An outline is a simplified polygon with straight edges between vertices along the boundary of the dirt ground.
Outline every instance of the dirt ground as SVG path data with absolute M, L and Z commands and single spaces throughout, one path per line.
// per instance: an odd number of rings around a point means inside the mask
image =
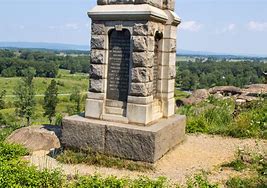
M 238 173 L 227 169 L 223 170 L 220 167 L 221 164 L 228 162 L 234 159 L 238 149 L 243 149 L 255 151 L 260 151 L 267 150 L 267 140 L 245 139 L 238 139 L 226 137 L 206 135 L 199 134 L 201 135 L 187 135 L 187 139 L 181 144 L 169 152 L 160 160 L 155 165 L 155 171 L 152 171 L 144 173 L 126 170 L 121 170 L 109 168 L 90 166 L 82 164 L 76 165 L 71 165 L 61 164 L 54 159 L 48 156 L 43 152 L 37 152 L 27 158 L 32 164 L 37 166 L 41 169 L 46 168 L 53 169 L 58 168 L 68 175 L 87 175 L 100 174 L 103 176 L 113 175 L 119 177 L 127 177 L 134 178 L 140 176 L 147 176 L 153 178 L 161 176 L 167 177 L 169 180 L 183 184 L 186 182 L 187 178 L 201 171 L 210 172 L 209 177 L 210 180 L 216 182 L 222 182 L 226 180 L 230 177 L 238 175 Z

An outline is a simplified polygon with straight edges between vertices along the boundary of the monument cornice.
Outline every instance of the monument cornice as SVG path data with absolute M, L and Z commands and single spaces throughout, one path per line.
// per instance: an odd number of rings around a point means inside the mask
M 94 7 L 93 9 L 88 12 L 88 16 L 92 19 L 95 20 L 108 20 L 121 21 L 152 20 L 158 21 L 164 23 L 166 23 L 168 19 L 168 15 L 162 10 L 160 9 L 147 4 L 136 5 L 132 4 L 128 4 L 126 5 L 103 5 Z

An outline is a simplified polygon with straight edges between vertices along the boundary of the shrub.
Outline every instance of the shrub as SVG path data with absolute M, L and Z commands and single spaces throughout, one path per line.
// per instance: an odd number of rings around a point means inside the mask
M 28 154 L 27 150 L 24 148 L 18 145 L 13 144 L 9 144 L 2 142 L 0 142 L 0 161 L 9 161 L 14 159 L 18 159 L 18 158 L 27 154 Z
M 106 178 L 100 177 L 102 176 L 94 175 L 96 176 L 80 177 L 79 177 L 77 181 L 71 185 L 71 187 L 80 188 L 94 187 L 99 188 L 107 188 L 105 187 L 114 188 L 166 188 L 170 186 L 171 186 L 166 180 L 166 178 L 161 177 L 157 179 L 153 180 L 146 177 L 139 177 L 138 179 L 132 180 L 126 178 L 120 179 L 116 177 L 112 176 Z
M 187 123 L 187 133 L 199 133 L 218 134 L 222 135 L 235 137 L 240 138 L 260 138 L 267 139 L 267 100 L 265 99 L 250 103 L 244 106 L 239 107 L 235 105 L 233 100 L 229 99 L 225 100 L 221 100 L 210 97 L 208 100 L 194 106 L 185 106 L 179 109 L 179 113 L 187 115 L 188 120 Z
M 227 135 L 240 138 L 241 137 L 250 138 L 250 137 L 267 139 L 267 103 L 266 99 L 261 101 L 253 102 L 250 106 L 249 108 L 245 108 L 237 115 L 232 124 Z
M 28 153 L 26 149 L 18 145 L 4 143 L 0 141 L 0 187 L 36 187 L 55 188 L 59 188 L 63 187 L 65 181 L 65 177 L 57 170 L 51 171 L 45 170 L 39 171 L 34 167 L 28 166 L 28 163 L 22 160 L 21 161 L 21 156 L 27 155 Z
M 202 173 L 196 174 L 193 178 L 189 178 L 187 181 L 187 188 L 219 188 L 218 184 L 213 184 L 208 181 L 207 176 L 203 171 Z
M 14 124 L 13 125 L 0 129 L 0 143 L 6 139 L 11 133 L 19 127 L 18 125 Z
M 57 113 L 55 119 L 55 125 L 57 126 L 61 126 L 62 125 L 63 115 L 59 113 Z
M 224 132 L 224 131 L 231 122 L 232 120 L 232 114 L 234 110 L 234 104 L 232 100 L 219 100 L 212 97 L 210 97 L 209 100 L 202 103 L 198 105 L 189 107 L 183 107 L 182 113 L 188 116 L 187 128 L 187 132 L 192 133 L 201 132 L 199 133 L 204 133 L 219 134 Z

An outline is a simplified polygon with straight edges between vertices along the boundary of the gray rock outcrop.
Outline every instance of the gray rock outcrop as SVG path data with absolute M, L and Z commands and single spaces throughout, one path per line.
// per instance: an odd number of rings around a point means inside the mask
M 50 151 L 54 149 L 57 149 L 61 147 L 60 141 L 58 137 L 60 133 L 60 127 L 56 128 L 57 127 L 47 126 L 43 126 L 39 127 L 27 127 L 19 129 L 13 132 L 6 140 L 9 143 L 20 144 L 27 148 L 28 150 L 32 152 L 41 151 Z

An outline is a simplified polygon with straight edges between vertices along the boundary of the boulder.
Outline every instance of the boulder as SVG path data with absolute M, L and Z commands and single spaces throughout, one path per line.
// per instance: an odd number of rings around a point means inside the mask
M 244 94 L 240 95 L 239 95 L 237 99 L 238 100 L 245 100 L 247 102 L 251 102 L 256 100 L 260 100 L 259 99 L 258 97 L 251 96 Z
M 209 93 L 208 90 L 204 89 L 197 89 L 199 90 L 195 90 L 189 98 L 186 98 L 176 101 L 177 106 L 186 105 L 192 105 L 197 104 L 201 102 L 209 97 Z
M 44 126 L 38 127 L 27 127 L 19 129 L 13 132 L 6 140 L 9 143 L 20 144 L 27 148 L 28 150 L 32 152 L 41 151 L 49 151 L 60 148 L 61 146 L 60 141 L 58 137 L 61 133 L 61 129 L 60 127 Z
M 192 105 L 200 103 L 202 100 L 191 96 L 192 97 L 181 99 L 182 100 L 177 100 L 176 102 L 177 106 L 188 105 Z
M 214 87 L 210 89 L 209 88 L 209 93 L 212 94 L 221 93 L 219 94 L 227 95 L 231 94 L 232 95 L 241 94 L 242 92 L 243 91 L 239 88 L 234 86 L 218 86 Z
M 197 89 L 199 90 L 195 90 L 192 94 L 192 96 L 198 99 L 207 99 L 209 97 L 209 93 L 208 90 L 204 89 Z
M 255 84 L 246 86 L 245 85 L 245 89 L 242 90 L 243 95 L 250 96 L 258 97 L 261 96 L 266 96 L 267 94 L 267 84 Z

